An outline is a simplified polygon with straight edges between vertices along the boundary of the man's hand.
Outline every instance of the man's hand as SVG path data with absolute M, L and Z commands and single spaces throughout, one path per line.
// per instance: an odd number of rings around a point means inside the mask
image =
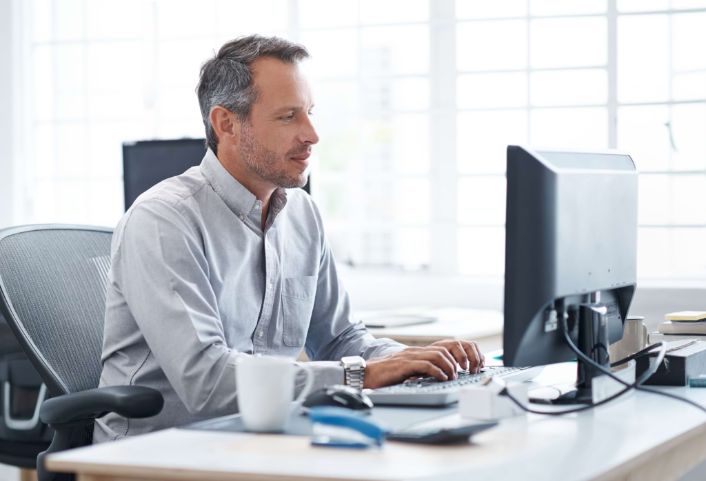
M 462 369 L 477 372 L 484 364 L 484 358 L 475 342 L 455 340 L 443 340 L 424 347 L 409 347 L 399 352 L 384 358 L 368 360 L 366 368 L 364 388 L 376 388 L 399 383 L 411 377 L 418 376 L 428 376 L 433 377 L 440 381 L 444 381 L 457 378 L 457 371 L 459 364 Z

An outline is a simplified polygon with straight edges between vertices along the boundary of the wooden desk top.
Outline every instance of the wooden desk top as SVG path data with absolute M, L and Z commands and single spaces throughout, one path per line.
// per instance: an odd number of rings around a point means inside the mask
M 307 437 L 197 431 L 171 429 L 116 442 L 63 452 L 49 457 L 47 466 L 53 470 L 79 472 L 83 481 L 131 479 L 256 480 L 364 480 L 368 481 L 477 479 L 487 481 L 514 479 L 525 481 L 617 480 L 634 479 L 649 481 L 676 479 L 706 458 L 706 415 L 686 404 L 649 393 L 637 392 L 590 411 L 560 417 L 540 415 L 522 416 L 505 420 L 496 428 L 477 434 L 471 444 L 450 447 L 413 445 L 389 442 L 380 449 L 356 450 L 311 447 Z M 706 389 L 668 388 L 672 392 L 683 394 L 706 405 Z

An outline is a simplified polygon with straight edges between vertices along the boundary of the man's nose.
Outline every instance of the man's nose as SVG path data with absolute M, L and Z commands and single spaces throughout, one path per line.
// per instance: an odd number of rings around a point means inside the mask
M 315 144 L 319 142 L 319 137 L 313 124 L 311 120 L 311 116 L 305 116 L 304 124 L 302 130 L 300 134 L 300 138 L 303 143 L 310 144 Z

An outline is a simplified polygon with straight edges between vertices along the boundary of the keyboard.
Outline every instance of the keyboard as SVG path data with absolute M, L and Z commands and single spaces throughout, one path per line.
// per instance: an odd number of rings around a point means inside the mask
M 460 371 L 457 379 L 448 381 L 438 381 L 434 378 L 428 377 L 408 380 L 400 384 L 374 389 L 368 389 L 364 391 L 376 405 L 441 406 L 451 404 L 458 401 L 458 392 L 461 387 L 478 383 L 492 377 L 497 376 L 506 381 L 520 382 L 532 379 L 541 372 L 542 367 L 512 367 L 494 366 L 482 368 L 481 372 L 476 374 Z

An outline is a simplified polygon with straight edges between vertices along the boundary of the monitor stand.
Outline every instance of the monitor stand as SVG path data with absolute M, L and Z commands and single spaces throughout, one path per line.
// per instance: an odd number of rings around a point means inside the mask
M 569 324 L 578 326 L 578 347 L 581 352 L 598 364 L 610 370 L 610 363 L 608 351 L 608 328 L 606 316 L 608 309 L 603 303 L 579 304 L 578 309 L 569 310 L 570 317 L 574 317 L 575 323 Z M 551 404 L 593 404 L 592 387 L 593 379 L 604 373 L 579 359 L 577 363 L 577 376 L 576 389 L 563 394 L 557 398 L 552 400 Z

